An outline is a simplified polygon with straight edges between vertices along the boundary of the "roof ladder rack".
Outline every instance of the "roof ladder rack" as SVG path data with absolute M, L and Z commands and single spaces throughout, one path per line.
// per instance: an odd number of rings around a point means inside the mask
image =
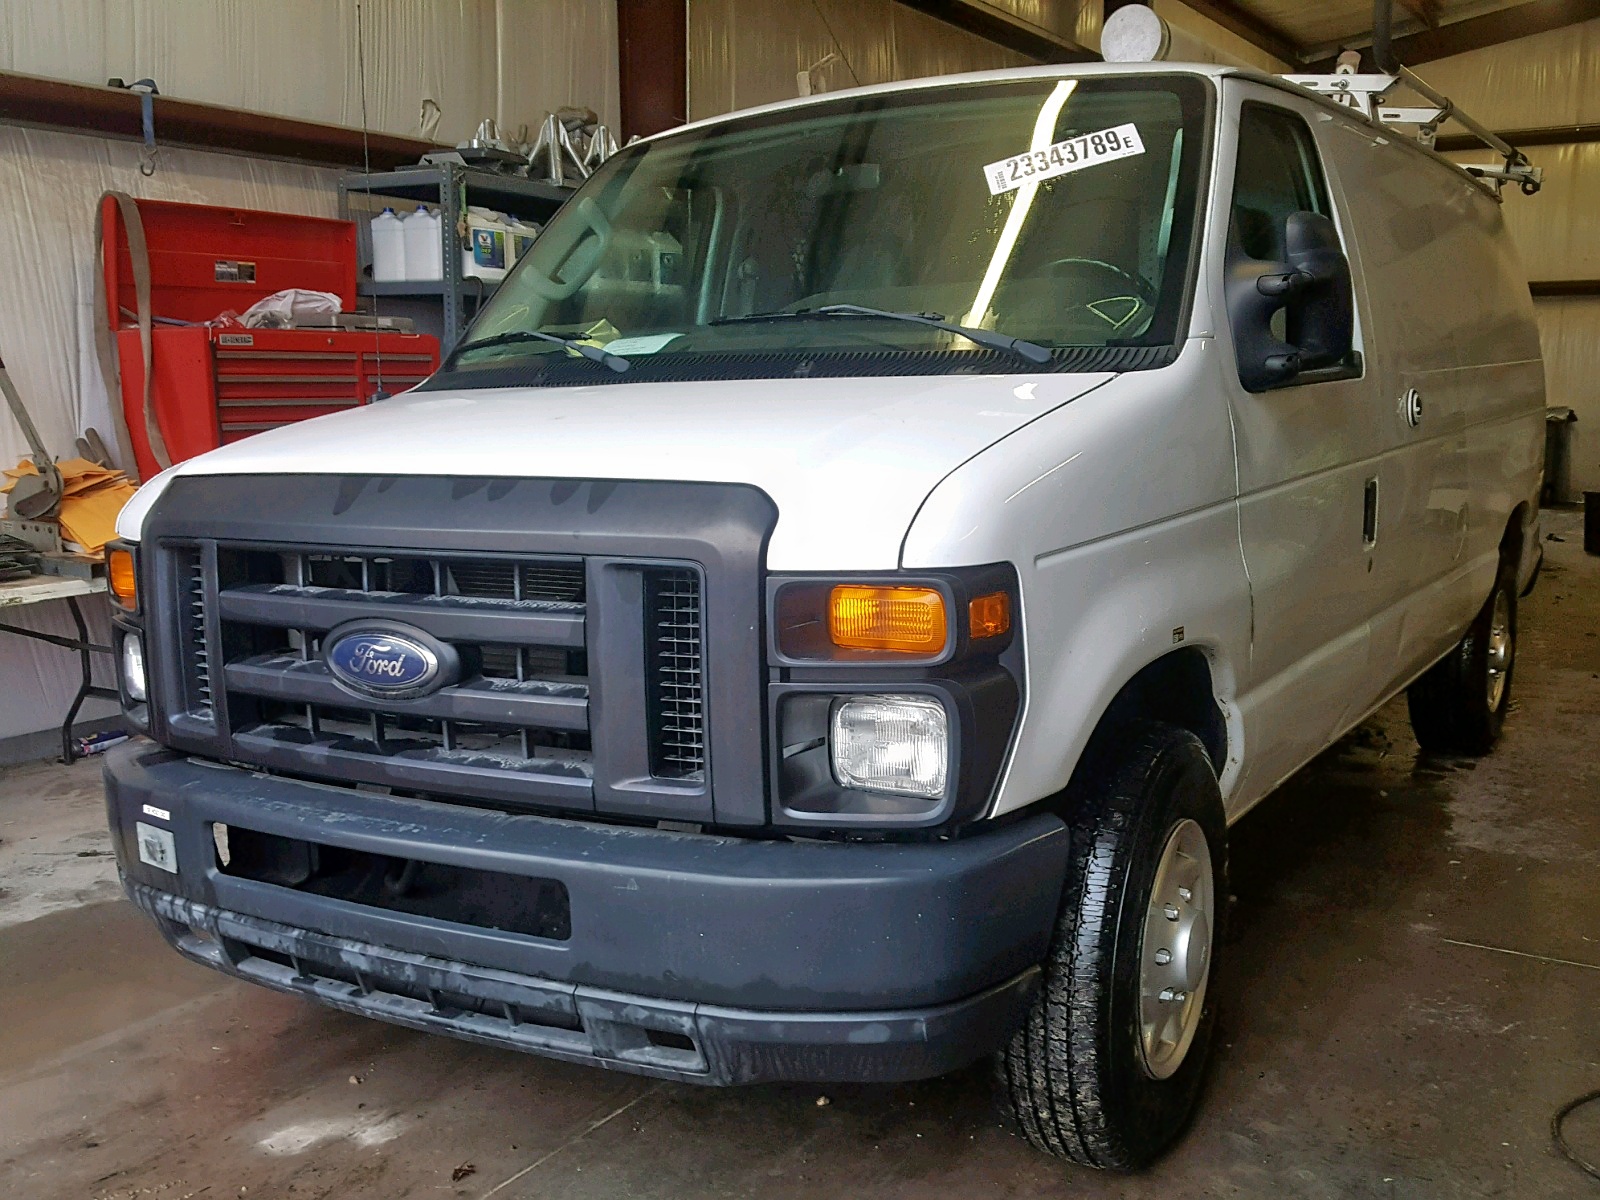
M 1460 110 L 1451 101 L 1393 58 L 1392 46 L 1392 0 L 1375 0 L 1372 52 L 1376 73 L 1359 72 L 1360 55 L 1352 50 L 1340 55 L 1335 74 L 1285 75 L 1286 80 L 1331 98 L 1382 125 L 1415 126 L 1417 139 L 1427 149 L 1433 150 L 1438 126 L 1448 118 L 1455 121 L 1501 157 L 1503 163 L 1463 165 L 1469 174 L 1492 185 L 1497 196 L 1505 184 L 1515 183 L 1525 195 L 1533 195 L 1542 188 L 1543 170 L 1532 165 L 1525 154 Z M 1401 84 L 1429 102 L 1427 107 L 1386 106 L 1384 99 Z

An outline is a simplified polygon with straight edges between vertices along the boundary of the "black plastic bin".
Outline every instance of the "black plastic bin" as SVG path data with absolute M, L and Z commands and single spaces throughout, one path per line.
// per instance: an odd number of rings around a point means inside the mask
M 1549 407 L 1546 414 L 1545 471 L 1541 504 L 1546 506 L 1572 503 L 1571 482 L 1571 467 L 1573 427 L 1578 418 L 1571 407 Z

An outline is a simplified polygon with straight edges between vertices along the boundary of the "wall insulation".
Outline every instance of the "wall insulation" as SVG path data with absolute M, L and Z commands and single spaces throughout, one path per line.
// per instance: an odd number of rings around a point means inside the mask
M 1492 130 L 1600 123 L 1600 19 L 1419 66 L 1416 73 Z M 1506 190 L 1505 217 L 1532 280 L 1600 279 L 1600 143 L 1533 147 L 1527 153 L 1546 173 L 1545 188 L 1533 198 Z M 1572 480 L 1574 489 L 1600 491 L 1600 298 L 1544 298 L 1536 300 L 1545 360 L 1549 404 L 1573 407 L 1579 419 L 1574 429 Z M 1490 153 L 1451 154 L 1456 161 L 1489 161 Z
M 243 206 L 326 216 L 337 215 L 336 175 L 331 171 L 239 156 L 165 149 L 157 173 L 147 180 L 138 171 L 139 148 L 135 143 L 0 126 L 0 268 L 0 356 L 49 448 L 66 457 L 78 432 L 92 425 L 112 442 L 107 395 L 95 354 L 92 315 L 94 279 L 93 211 L 96 197 L 113 188 L 154 199 Z M 59 723 L 77 686 L 78 660 L 70 651 L 0 634 L 0 741 Z M 61 634 L 72 632 L 66 603 L 4 610 L 0 620 Z M 9 418 L 0 422 L 0 460 L 10 466 L 27 451 L 20 431 Z M 100 644 L 110 639 L 105 600 L 94 597 L 79 601 Z M 91 718 L 115 712 L 107 701 L 89 701 L 83 715 Z M 109 685 L 109 663 L 102 658 L 96 672 Z
M 834 55 L 834 59 L 813 72 L 813 86 L 820 91 L 935 75 L 1032 65 L 1035 60 L 890 0 L 689 0 L 689 111 L 691 120 L 798 96 L 797 75 Z M 1211 62 L 1284 72 L 1288 67 L 1176 0 L 1155 0 L 1154 6 L 1173 28 L 1173 60 Z M 1098 49 L 1101 5 L 1093 0 L 996 0 L 995 5 L 1041 28 L 1092 49 Z
M 917 77 L 1027 65 L 1033 60 L 890 0 L 688 0 L 688 83 L 690 120 L 799 96 L 797 74 L 812 68 L 815 91 L 829 91 Z
M 110 78 L 153 78 L 164 95 L 352 127 L 362 125 L 361 66 L 364 58 L 367 115 L 372 129 L 416 135 L 422 100 L 432 98 L 442 110 L 437 137 L 451 143 L 468 137 L 485 116 L 511 131 L 565 104 L 588 105 L 615 129 L 618 118 L 615 0 L 360 0 L 361 54 L 356 41 L 358 0 L 63 0 L 46 5 L 33 0 L 0 0 L 0 69 L 102 85 Z
M 1208 18 L 1176 0 L 1153 0 L 1151 6 L 1167 23 L 1172 32 L 1172 47 L 1169 60 L 1214 63 L 1222 65 L 1251 67 L 1271 73 L 1288 73 L 1289 66 Z
M 510 133 L 564 104 L 588 105 L 615 127 L 618 115 L 615 0 L 361 0 L 362 48 L 357 53 L 355 0 L 60 0 L 47 6 L 25 0 L 0 0 L 0 69 L 94 84 L 153 76 L 164 94 L 298 118 L 360 126 L 359 59 L 364 59 L 370 128 L 414 135 L 424 97 L 441 105 L 439 140 L 460 141 L 491 115 Z M 112 439 L 106 394 L 95 356 L 92 327 L 94 205 L 101 192 L 114 187 L 144 197 L 332 216 L 337 210 L 336 172 L 240 156 L 162 148 L 155 176 L 141 178 L 134 143 L 0 125 L 0 355 L 47 443 L 63 455 L 86 425 Z M 0 743 L 59 723 L 76 685 L 77 657 L 46 645 L 0 635 Z M 61 634 L 72 628 L 64 603 L 7 612 L 2 620 Z M 9 466 L 27 451 L 19 429 L 8 417 L 0 420 L 0 461 Z M 101 643 L 109 638 L 102 600 L 82 601 Z M 85 718 L 107 715 L 111 705 L 90 701 Z

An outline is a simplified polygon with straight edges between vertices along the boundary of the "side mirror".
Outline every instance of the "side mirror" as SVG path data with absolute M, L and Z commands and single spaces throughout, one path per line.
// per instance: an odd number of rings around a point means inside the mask
M 1277 263 L 1248 258 L 1234 241 L 1230 246 L 1227 297 L 1241 380 L 1248 391 L 1259 392 L 1291 381 L 1302 372 L 1333 366 L 1347 358 L 1353 346 L 1354 310 L 1350 269 L 1331 218 L 1305 211 L 1289 214 L 1284 225 L 1285 262 Z M 1284 310 L 1283 338 L 1272 328 L 1278 310 Z

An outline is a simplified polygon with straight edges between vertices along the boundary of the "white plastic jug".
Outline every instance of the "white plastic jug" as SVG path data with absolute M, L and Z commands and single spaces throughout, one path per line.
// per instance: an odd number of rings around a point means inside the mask
M 409 281 L 442 281 L 442 219 L 438 212 L 420 206 L 416 211 L 402 220 L 405 278 Z
M 402 281 L 406 278 L 403 224 L 391 208 L 386 208 L 370 222 L 373 257 L 373 281 L 378 282 Z

